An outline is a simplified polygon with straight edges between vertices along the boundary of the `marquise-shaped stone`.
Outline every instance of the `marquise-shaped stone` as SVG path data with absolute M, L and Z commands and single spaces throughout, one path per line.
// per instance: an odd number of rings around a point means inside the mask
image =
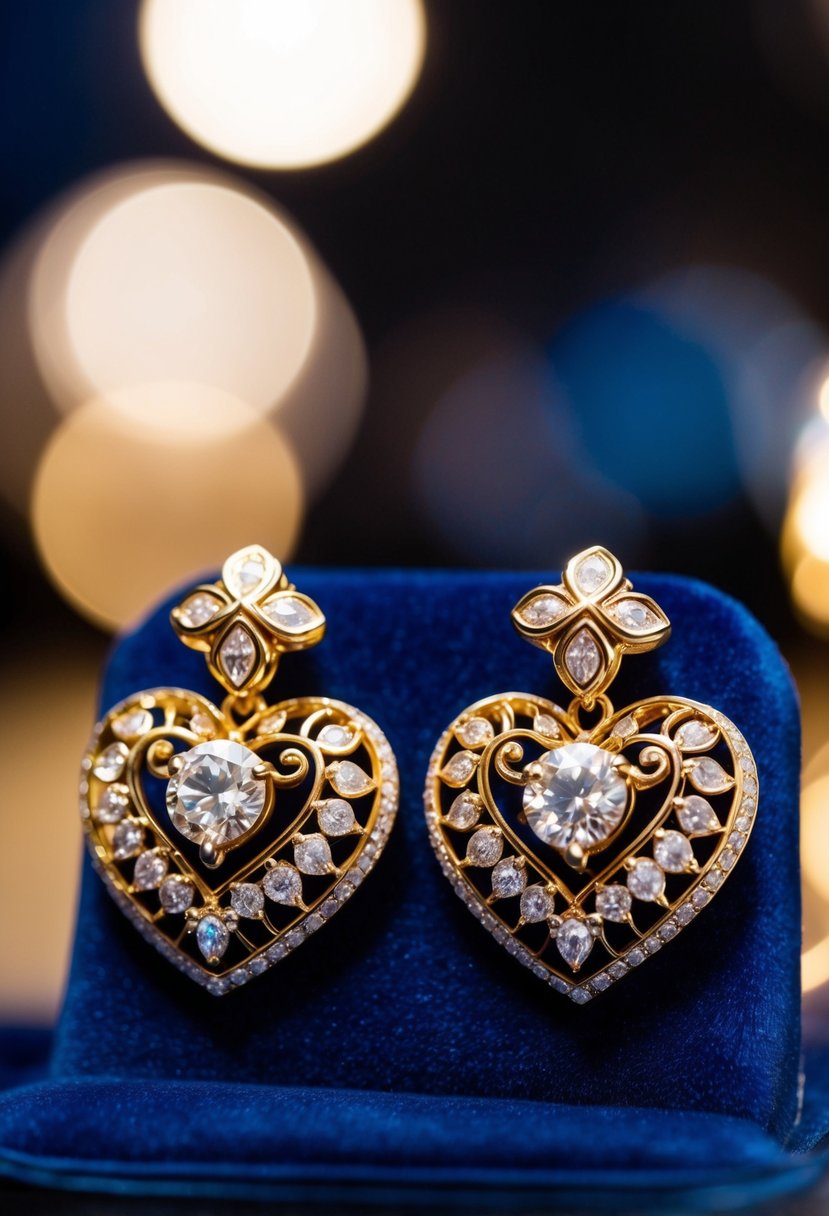
M 696 752 L 708 750 L 716 742 L 719 733 L 717 728 L 713 725 L 700 719 L 691 719 L 682 723 L 676 731 L 675 740 L 683 752 Z
M 225 562 L 222 573 L 224 583 L 233 596 L 240 599 L 253 597 L 257 591 L 262 590 L 281 573 L 281 568 L 274 558 L 265 550 L 258 546 L 252 546 L 234 554 Z
M 324 624 L 324 617 L 312 602 L 294 593 L 279 592 L 264 603 L 261 610 L 265 616 L 278 630 L 293 634 L 301 634 Z
M 456 753 L 448 762 L 441 771 L 440 775 L 443 781 L 450 786 L 458 788 L 467 783 L 475 772 L 480 757 L 474 755 L 468 751 L 463 750 Z
M 465 747 L 477 748 L 487 745 L 494 737 L 494 728 L 491 722 L 481 717 L 473 716 L 458 726 L 455 731 L 456 738 Z
M 529 598 L 515 610 L 515 616 L 519 623 L 532 628 L 541 628 L 549 626 L 559 620 L 567 613 L 571 606 L 569 602 L 561 595 L 550 591 L 543 591 Z
M 605 607 L 609 616 L 629 632 L 647 634 L 668 624 L 667 619 L 646 596 L 629 595 Z
M 709 835 L 722 830 L 722 826 L 716 814 L 708 801 L 699 795 L 689 795 L 677 803 L 677 817 L 681 827 L 690 836 L 700 836 Z
M 326 774 L 336 792 L 345 797 L 358 797 L 366 794 L 375 787 L 375 782 L 360 766 L 353 762 L 347 761 L 336 761 L 327 767 Z
M 229 632 L 223 640 L 219 648 L 218 655 L 219 666 L 232 684 L 240 689 L 250 676 L 256 664 L 257 649 L 254 641 L 247 629 L 241 624 L 237 624 Z
M 725 792 L 734 785 L 734 778 L 727 774 L 718 761 L 710 757 L 704 757 L 693 764 L 689 771 L 689 779 L 696 789 L 703 793 L 713 794 Z
M 579 561 L 576 566 L 574 576 L 576 584 L 580 591 L 587 595 L 593 595 L 600 591 L 610 582 L 613 571 L 610 562 L 600 553 L 593 553 Z
M 182 624 L 189 628 L 196 628 L 206 624 L 216 616 L 223 606 L 223 601 L 218 597 L 206 591 L 197 591 L 186 598 L 177 608 L 176 614 Z
M 562 921 L 557 931 L 555 941 L 560 954 L 574 972 L 578 971 L 588 958 L 593 948 L 594 938 L 587 924 L 582 920 L 575 917 L 566 917 Z
M 586 688 L 593 682 L 603 665 L 604 661 L 598 645 L 590 631 L 584 628 L 576 633 L 566 647 L 563 660 L 566 670 L 579 687 Z

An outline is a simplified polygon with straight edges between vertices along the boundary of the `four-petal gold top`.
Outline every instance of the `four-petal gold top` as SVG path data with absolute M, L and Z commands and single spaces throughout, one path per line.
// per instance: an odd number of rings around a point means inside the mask
M 184 644 L 207 654 L 206 660 L 211 673 L 231 695 L 245 696 L 259 692 L 272 680 L 282 653 L 308 648 L 321 640 L 325 631 L 325 617 L 316 603 L 308 596 L 298 591 L 285 575 L 279 562 L 264 548 L 254 545 L 233 553 L 223 565 L 221 579 L 215 583 L 201 584 L 190 591 L 171 613 L 172 626 Z
M 567 687 L 578 696 L 588 711 L 614 678 L 624 655 L 644 652 L 662 645 L 671 634 L 670 622 L 660 607 L 648 596 L 634 592 L 617 558 L 606 549 L 596 546 L 579 553 L 567 563 L 561 584 L 538 586 L 524 595 L 513 610 L 512 620 L 519 633 L 534 644 L 551 653 L 559 676 Z

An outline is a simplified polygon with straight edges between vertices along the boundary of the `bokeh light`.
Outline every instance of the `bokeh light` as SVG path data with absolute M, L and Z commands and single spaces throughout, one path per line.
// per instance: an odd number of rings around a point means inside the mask
M 368 141 L 389 122 L 408 97 L 419 75 L 424 53 L 426 24 L 421 0 L 143 0 L 139 24 L 141 55 L 150 83 L 167 112 L 192 138 L 227 159 L 253 165 L 292 169 L 334 160 Z
M 781 552 L 784 569 L 789 579 L 793 605 L 802 621 L 812 632 L 829 637 L 829 446 L 823 421 L 816 419 L 819 424 L 808 427 L 798 453 L 799 458 L 781 537 Z
M 149 418 L 180 409 L 178 395 L 164 405 L 154 389 L 140 424 L 102 400 L 92 401 L 66 418 L 53 436 L 41 460 L 34 487 L 32 513 L 34 534 L 43 562 L 56 585 L 83 615 L 107 627 L 124 625 L 161 596 L 169 587 L 220 565 L 228 553 L 248 542 L 253 527 L 258 541 L 287 560 L 292 553 L 303 511 L 301 475 L 290 447 L 277 428 L 251 407 L 229 396 L 212 400 L 211 415 L 216 422 L 224 407 L 237 419 L 245 413 L 249 424 L 229 430 L 217 424 L 209 434 L 188 427 L 188 396 L 179 426 L 151 427 Z
M 137 411 L 150 410 L 152 428 L 189 426 L 231 430 L 248 425 L 248 415 L 211 405 L 229 395 L 278 420 L 300 463 L 307 497 L 320 493 L 347 454 L 359 424 L 366 396 L 367 364 L 361 332 L 343 292 L 289 216 L 229 174 L 170 162 L 137 162 L 93 176 L 55 200 L 21 232 L 0 264 L 0 396 L 15 409 L 15 424 L 0 447 L 0 482 L 4 496 L 22 518 L 27 515 L 32 479 L 42 448 L 59 418 L 97 395 L 138 421 Z M 187 397 L 168 413 L 153 412 L 153 399 L 167 401 L 176 383 Z
M 136 384 L 182 380 L 223 388 L 263 411 L 279 400 L 307 359 L 315 328 L 317 305 L 312 272 L 301 244 L 275 210 L 220 182 L 181 177 L 173 170 L 165 180 L 132 174 L 103 186 L 81 201 L 83 216 L 70 212 L 67 224 L 57 224 L 44 246 L 35 271 L 31 301 L 31 323 L 43 370 L 58 402 L 66 405 Z

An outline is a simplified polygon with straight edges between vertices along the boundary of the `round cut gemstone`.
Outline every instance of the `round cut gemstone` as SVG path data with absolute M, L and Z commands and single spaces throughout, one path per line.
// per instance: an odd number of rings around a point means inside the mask
M 288 863 L 279 862 L 266 873 L 262 884 L 265 892 L 269 899 L 278 904 L 289 905 L 298 903 L 302 897 L 302 880 L 296 868 Z
M 521 915 L 527 923 L 537 923 L 545 920 L 554 912 L 554 897 L 552 893 L 541 885 L 536 884 L 525 889 L 521 897 L 520 908 Z
M 526 886 L 527 879 L 524 867 L 518 864 L 514 856 L 499 861 L 492 871 L 492 894 L 497 898 L 507 898 L 520 895 Z
M 256 754 L 242 745 L 229 740 L 213 740 L 198 744 L 182 755 L 181 767 L 167 785 L 167 806 L 172 824 L 182 835 L 199 844 L 208 843 L 220 848 L 229 844 L 255 827 L 265 808 L 267 792 L 266 781 L 255 776 L 255 770 L 261 762 Z
M 627 885 L 633 896 L 642 901 L 653 901 L 658 900 L 665 890 L 665 876 L 661 867 L 654 861 L 644 856 L 635 860 L 627 877 Z
M 159 896 L 161 905 L 165 912 L 172 914 L 180 914 L 185 912 L 191 907 L 195 894 L 192 884 L 180 874 L 173 874 L 164 879 L 160 887 Z
M 346 835 L 355 831 L 357 826 L 353 810 L 350 804 L 342 799 L 336 798 L 325 800 L 319 804 L 317 810 L 317 819 L 322 832 L 329 836 L 336 837 Z
M 596 911 L 603 919 L 620 923 L 625 921 L 630 912 L 632 904 L 631 892 L 626 888 L 620 885 L 611 885 L 599 891 L 596 897 Z
M 592 744 L 574 743 L 541 754 L 537 763 L 540 772 L 528 781 L 524 791 L 523 805 L 528 825 L 541 840 L 558 849 L 565 850 L 574 843 L 585 849 L 593 848 L 607 839 L 622 821 L 627 804 L 626 781 L 617 768 L 619 757 Z
M 654 846 L 654 856 L 656 861 L 662 869 L 670 873 L 682 873 L 690 868 L 694 860 L 694 854 L 689 840 L 679 832 L 673 831 L 666 831 L 661 838 L 657 839 Z
M 248 918 L 256 918 L 264 909 L 264 896 L 260 887 L 254 883 L 240 883 L 232 889 L 231 898 L 231 906 L 238 916 Z

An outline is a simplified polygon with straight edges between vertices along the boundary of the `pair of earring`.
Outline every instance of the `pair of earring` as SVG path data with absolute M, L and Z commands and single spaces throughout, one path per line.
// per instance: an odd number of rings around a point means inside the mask
M 634 591 L 612 553 L 597 546 L 572 558 L 560 584 L 534 588 L 517 603 L 511 619 L 522 636 L 551 654 L 559 677 L 573 697 L 566 709 L 535 693 L 507 693 L 485 698 L 461 712 L 438 740 L 428 768 L 424 806 L 430 839 L 443 871 L 462 900 L 509 953 L 554 989 L 581 1005 L 611 986 L 680 933 L 721 888 L 745 847 L 756 814 L 758 790 L 755 760 L 737 728 L 715 708 L 676 696 L 651 696 L 617 712 L 606 694 L 624 656 L 651 650 L 667 640 L 671 624 L 655 601 Z M 311 647 L 323 638 L 326 619 L 317 604 L 290 583 L 277 560 L 253 545 L 230 556 L 218 582 L 195 587 L 172 611 L 171 624 L 185 646 L 204 652 L 210 673 L 226 693 L 220 707 L 198 693 L 165 686 L 136 693 L 111 709 L 95 729 L 81 772 L 81 812 L 92 861 L 114 899 L 143 935 L 172 963 L 214 995 L 222 994 L 270 968 L 338 913 L 379 861 L 398 809 L 399 787 L 395 755 L 379 727 L 359 709 L 323 696 L 301 697 L 269 705 L 264 696 L 283 654 Z

